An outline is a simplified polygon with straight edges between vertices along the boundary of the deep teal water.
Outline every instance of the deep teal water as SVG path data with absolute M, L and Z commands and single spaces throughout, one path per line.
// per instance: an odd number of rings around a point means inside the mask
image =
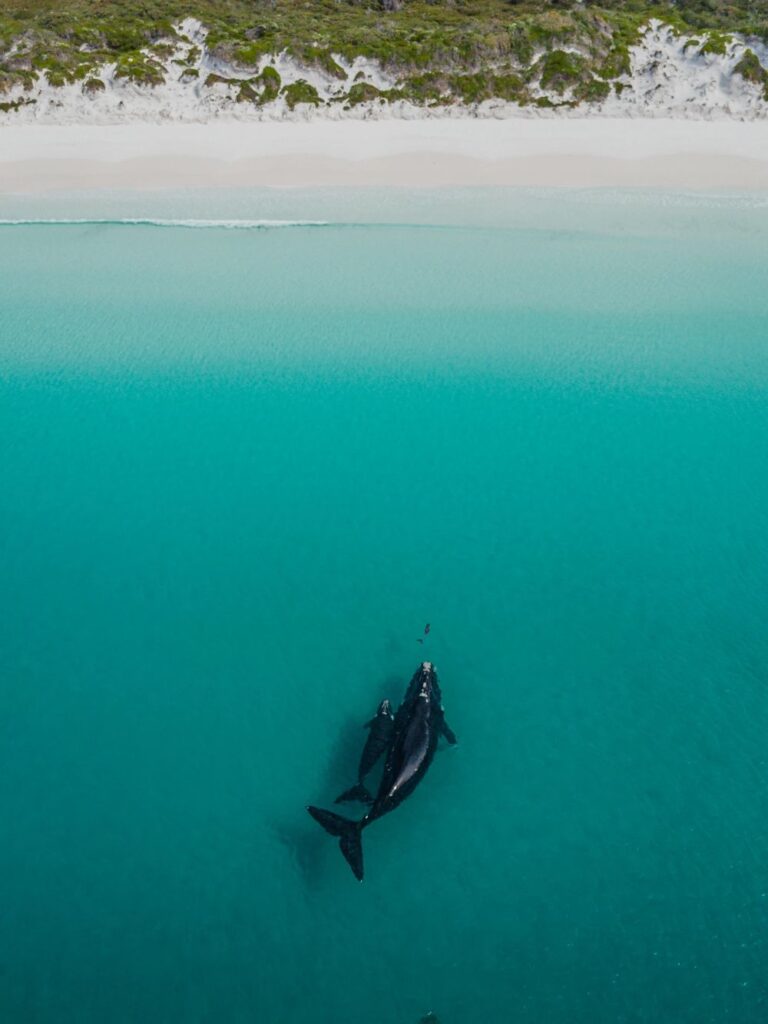
M 457 198 L 354 195 L 348 208 L 358 225 L 235 231 L 113 225 L 0 226 L 0 1019 L 4 1022 L 242 1022 L 414 1024 L 431 1008 L 443 1024 L 631 1024 L 757 1024 L 768 1019 L 768 260 L 768 207 L 758 198 L 486 193 Z M 366 882 L 355 883 L 333 842 L 303 812 L 352 783 L 364 723 L 382 696 L 398 698 L 424 651 L 436 662 L 459 748 L 439 754 L 422 789 L 365 835 Z M 263 202 L 314 216 L 345 200 L 295 194 Z M 121 198 L 110 211 L 157 212 L 164 197 Z M 428 620 L 433 627 L 424 650 L 415 642 Z

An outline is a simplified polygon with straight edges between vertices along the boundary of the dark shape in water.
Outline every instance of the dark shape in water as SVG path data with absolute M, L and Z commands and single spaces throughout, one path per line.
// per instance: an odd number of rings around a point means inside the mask
M 370 730 L 359 761 L 357 777 L 357 784 L 337 797 L 336 803 L 354 800 L 370 804 L 374 801 L 363 781 L 389 747 L 392 739 L 394 728 L 394 718 L 389 700 L 385 699 L 380 703 L 375 716 L 364 726 Z
M 412 793 L 426 773 L 432 761 L 441 733 L 451 743 L 456 743 L 456 737 L 446 724 L 436 671 L 430 662 L 423 662 L 412 678 L 395 718 L 392 742 L 388 751 L 381 783 L 371 809 L 360 821 L 353 821 L 323 809 L 311 806 L 306 809 L 330 834 L 339 837 L 340 847 L 356 878 L 362 882 L 364 872 L 361 836 L 362 830 L 377 819 L 392 811 Z

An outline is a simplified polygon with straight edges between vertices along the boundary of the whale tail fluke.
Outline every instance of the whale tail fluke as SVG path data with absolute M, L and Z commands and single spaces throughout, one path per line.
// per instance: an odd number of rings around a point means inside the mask
M 359 783 L 346 791 L 336 798 L 335 803 L 340 803 L 350 801 L 356 801 L 367 804 L 372 804 L 373 798 L 363 783 Z
M 311 816 L 330 834 L 339 838 L 340 848 L 354 875 L 359 881 L 363 881 L 363 858 L 361 837 L 362 825 L 361 821 L 353 821 L 329 811 L 310 805 L 307 809 Z

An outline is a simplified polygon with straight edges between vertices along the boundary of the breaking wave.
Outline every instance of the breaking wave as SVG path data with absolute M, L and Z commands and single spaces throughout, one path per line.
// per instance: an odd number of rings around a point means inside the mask
M 186 219 L 138 217 L 136 218 L 40 218 L 0 219 L 0 227 L 15 226 L 72 226 L 79 225 L 140 226 L 165 228 L 251 230 L 266 230 L 284 228 L 326 227 L 332 226 L 331 222 L 319 220 L 279 220 L 257 219 Z

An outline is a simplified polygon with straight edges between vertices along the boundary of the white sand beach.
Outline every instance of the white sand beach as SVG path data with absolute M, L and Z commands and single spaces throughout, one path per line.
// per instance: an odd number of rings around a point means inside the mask
M 519 186 L 642 187 L 768 189 L 768 127 L 765 122 L 614 118 L 553 118 L 338 121 L 215 122 L 206 124 L 23 125 L 0 128 L 0 192 L 23 193 L 62 189 L 368 185 L 417 187 L 499 185 Z

